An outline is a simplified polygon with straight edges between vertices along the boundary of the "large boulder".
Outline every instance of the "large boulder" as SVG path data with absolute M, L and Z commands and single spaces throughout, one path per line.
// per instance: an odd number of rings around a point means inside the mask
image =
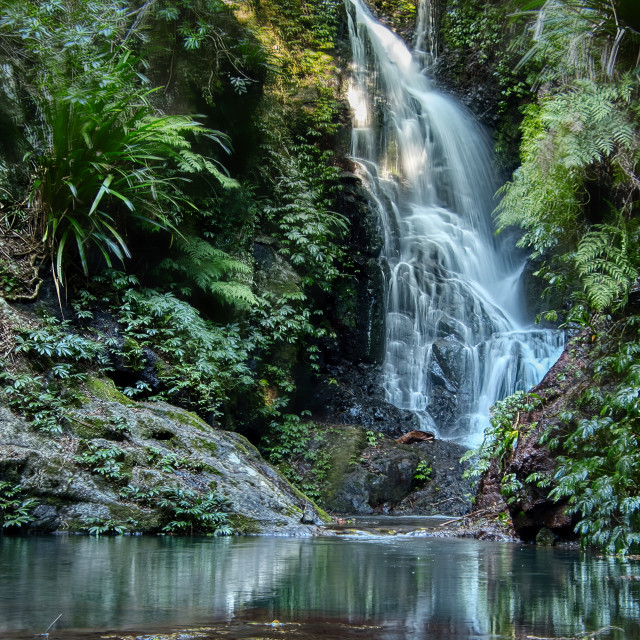
M 513 427 L 519 433 L 512 449 L 506 452 L 501 461 L 493 460 L 489 468 L 479 482 L 476 509 L 484 513 L 509 513 L 516 533 L 522 540 L 530 542 L 547 539 L 551 536 L 561 540 L 575 539 L 574 518 L 566 513 L 567 500 L 553 500 L 549 495 L 554 486 L 553 479 L 556 456 L 562 454 L 562 450 L 551 451 L 544 442 L 543 434 L 556 427 L 560 421 L 559 416 L 569 408 L 573 411 L 578 411 L 580 397 L 592 380 L 592 359 L 586 341 L 575 340 L 563 353 L 541 382 L 531 392 L 537 400 L 536 407 L 533 411 L 520 413 Z M 507 503 L 502 493 L 503 480 L 508 476 L 520 487 Z M 549 479 L 545 487 L 537 482 L 529 480 L 532 474 Z
M 343 514 L 360 514 L 383 513 L 409 515 L 466 514 L 471 508 L 471 485 L 461 477 L 465 467 L 459 462 L 466 449 L 453 443 L 430 439 L 414 441 L 410 444 L 400 443 L 382 433 L 369 430 L 359 425 L 332 425 L 315 425 L 311 446 L 325 457 L 328 471 L 320 487 L 322 505 L 331 511 Z
M 60 436 L 39 432 L 5 407 L 0 407 L 0 476 L 14 484 L 20 484 L 29 496 L 37 498 L 40 504 L 34 511 L 36 519 L 29 527 L 41 531 L 85 531 L 97 522 L 121 526 L 133 531 L 156 532 L 166 523 L 166 515 L 159 505 L 148 499 L 141 501 L 135 495 L 152 495 L 170 487 L 199 496 L 214 492 L 229 500 L 229 520 L 237 532 L 297 535 L 314 535 L 326 516 L 263 459 L 255 447 L 240 435 L 212 428 L 192 413 L 167 404 L 134 402 L 118 392 L 109 380 L 90 379 L 85 386 L 82 405 L 69 411 L 67 418 L 73 426 Z M 111 449 L 117 453 L 111 473 L 99 470 L 105 463 L 86 461 Z

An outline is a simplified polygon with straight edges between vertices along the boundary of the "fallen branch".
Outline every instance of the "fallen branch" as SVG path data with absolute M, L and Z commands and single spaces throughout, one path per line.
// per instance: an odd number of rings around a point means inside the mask
M 458 517 L 453 518 L 439 525 L 442 527 L 457 521 L 472 518 L 477 517 L 491 511 L 494 507 L 490 507 L 475 512 Z

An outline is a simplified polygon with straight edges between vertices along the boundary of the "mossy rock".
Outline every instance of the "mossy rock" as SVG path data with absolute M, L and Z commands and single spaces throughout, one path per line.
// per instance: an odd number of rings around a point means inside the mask
M 330 504 L 342 486 L 344 477 L 366 447 L 367 443 L 365 430 L 358 425 L 340 425 L 322 431 L 322 446 L 324 451 L 328 452 L 330 459 L 326 476 L 323 481 L 321 490 L 323 504 Z
M 234 513 L 228 517 L 229 524 L 232 526 L 235 533 L 243 535 L 252 535 L 259 534 L 261 530 L 259 523 L 255 519 L 245 515 Z
M 130 399 L 116 388 L 114 382 L 107 378 L 98 378 L 91 376 L 85 381 L 85 387 L 94 398 L 101 400 L 106 400 L 120 403 L 127 406 L 136 406 L 136 402 Z
M 218 446 L 215 442 L 201 438 L 194 438 L 191 443 L 196 451 L 205 451 L 215 456 L 218 454 Z

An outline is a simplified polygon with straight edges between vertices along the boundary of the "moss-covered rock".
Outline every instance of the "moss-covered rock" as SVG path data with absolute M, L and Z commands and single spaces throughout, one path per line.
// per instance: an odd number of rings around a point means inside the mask
M 56 530 L 116 532 L 120 530 L 158 532 L 166 525 L 171 515 L 161 503 L 166 491 L 180 491 L 203 497 L 213 491 L 228 501 L 229 522 L 240 533 L 285 533 L 291 535 L 311 535 L 319 530 L 304 514 L 312 513 L 316 522 L 321 522 L 326 515 L 261 458 L 257 450 L 243 436 L 214 429 L 190 412 L 162 403 L 136 403 L 118 392 L 111 382 L 91 378 L 86 385 L 87 394 L 83 406 L 69 410 L 67 431 L 61 435 L 39 432 L 4 407 L 0 407 L 0 468 L 3 478 L 23 487 L 26 495 L 38 500 L 30 528 L 40 531 Z M 118 424 L 118 442 L 113 442 L 111 431 Z

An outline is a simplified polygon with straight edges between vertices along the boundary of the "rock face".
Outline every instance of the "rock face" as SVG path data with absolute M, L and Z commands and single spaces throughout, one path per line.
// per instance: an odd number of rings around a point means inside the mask
M 330 364 L 337 364 L 343 361 L 378 364 L 382 362 L 384 343 L 384 281 L 379 261 L 383 243 L 379 215 L 370 202 L 370 197 L 359 177 L 345 170 L 341 176 L 341 187 L 337 195 L 336 210 L 349 220 L 349 233 L 347 251 L 352 264 L 351 277 L 342 279 L 335 284 L 336 288 L 328 302 L 328 318 L 338 337 L 333 347 L 327 345 L 326 353 Z
M 108 522 L 142 532 L 158 532 L 166 522 L 166 514 L 158 505 L 123 496 L 123 490 L 128 484 L 143 493 L 169 486 L 200 495 L 213 491 L 229 500 L 231 523 L 238 532 L 290 535 L 313 535 L 326 516 L 261 458 L 257 450 L 243 436 L 213 429 L 193 414 L 163 403 L 136 403 L 117 392 L 110 382 L 94 379 L 87 382 L 85 402 L 69 414 L 74 431 L 53 437 L 36 431 L 4 407 L 0 407 L 0 478 L 22 486 L 41 503 L 35 510 L 36 521 L 29 526 L 38 531 L 87 530 L 92 523 Z M 89 463 L 78 460 L 83 453 L 110 450 L 117 449 L 111 476 L 97 470 L 104 462 Z
M 330 365 L 325 367 L 323 379 L 314 388 L 314 392 L 309 404 L 314 414 L 314 418 L 320 422 L 350 425 L 357 424 L 367 429 L 377 431 L 396 438 L 409 431 L 420 430 L 420 424 L 416 414 L 410 411 L 400 409 L 386 401 L 382 385 L 380 367 L 370 364 L 344 362 L 338 365 Z
M 538 539 L 546 544 L 552 539 L 569 540 L 576 538 L 573 531 L 574 521 L 565 513 L 566 501 L 555 502 L 548 496 L 554 485 L 542 488 L 526 480 L 534 472 L 552 478 L 555 467 L 555 457 L 562 452 L 551 452 L 540 440 L 543 433 L 558 423 L 558 416 L 570 406 L 574 411 L 579 405 L 577 401 L 589 383 L 592 367 L 586 344 L 576 343 L 567 348 L 539 385 L 531 390 L 539 399 L 539 407 L 527 414 L 520 414 L 517 427 L 519 434 L 515 448 L 506 455 L 501 466 L 495 459 L 479 484 L 476 508 L 480 510 L 510 512 L 515 532 L 522 540 L 532 542 Z M 515 497 L 515 501 L 508 505 L 500 493 L 502 478 L 511 473 L 522 486 Z
M 324 483 L 322 503 L 330 511 L 345 514 L 366 514 L 377 513 L 427 515 L 446 513 L 455 515 L 467 513 L 471 507 L 471 488 L 468 481 L 462 479 L 463 468 L 459 461 L 465 450 L 457 444 L 441 441 L 421 441 L 414 444 L 399 444 L 383 434 L 364 429 L 358 425 L 327 425 L 317 427 L 323 432 L 316 441 L 329 458 L 329 473 Z

